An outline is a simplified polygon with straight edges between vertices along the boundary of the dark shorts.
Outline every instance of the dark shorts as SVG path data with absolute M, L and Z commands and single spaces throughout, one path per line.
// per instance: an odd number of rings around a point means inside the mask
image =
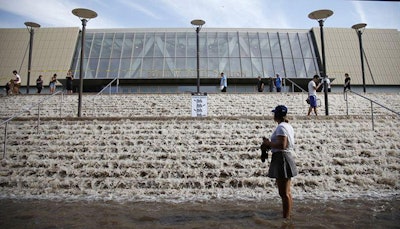
M 274 152 L 276 153 L 272 153 L 272 158 L 267 176 L 271 178 L 275 178 L 279 179 L 290 178 L 295 176 L 298 174 L 296 165 L 295 164 L 292 154 L 289 152 Z

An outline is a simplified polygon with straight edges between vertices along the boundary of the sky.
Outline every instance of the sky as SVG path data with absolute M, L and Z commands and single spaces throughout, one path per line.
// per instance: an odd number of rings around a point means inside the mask
M 70 12 L 76 8 L 86 8 L 97 12 L 98 16 L 87 23 L 87 29 L 110 28 L 192 28 L 190 22 L 194 19 L 201 19 L 207 22 L 203 27 L 216 28 L 266 28 L 289 29 L 308 29 L 319 26 L 317 22 L 308 18 L 308 14 L 316 10 L 325 9 L 333 10 L 334 14 L 324 22 L 324 27 L 350 28 L 353 24 L 367 23 L 367 28 L 392 29 L 400 30 L 400 1 L 363 1 L 341 0 L 0 0 L 0 28 L 25 28 L 24 22 L 31 21 L 39 24 L 43 27 L 81 27 L 81 21 Z

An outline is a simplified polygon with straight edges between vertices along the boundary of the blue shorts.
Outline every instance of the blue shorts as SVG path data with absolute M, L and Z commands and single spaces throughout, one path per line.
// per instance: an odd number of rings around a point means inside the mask
M 317 107 L 317 97 L 315 95 L 311 95 L 309 96 L 310 102 L 310 107 L 314 108 Z

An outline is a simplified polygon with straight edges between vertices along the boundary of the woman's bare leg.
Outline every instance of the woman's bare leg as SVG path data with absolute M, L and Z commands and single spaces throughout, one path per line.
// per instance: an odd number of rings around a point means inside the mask
M 293 204 L 293 200 L 291 194 L 290 188 L 291 184 L 291 179 L 277 179 L 277 183 L 279 192 L 279 194 L 282 200 L 283 214 L 283 218 L 288 218 L 290 217 Z

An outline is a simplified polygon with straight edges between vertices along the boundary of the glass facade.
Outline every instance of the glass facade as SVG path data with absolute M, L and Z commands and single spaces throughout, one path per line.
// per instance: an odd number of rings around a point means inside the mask
M 86 30 L 84 69 L 86 70 L 85 79 L 111 79 L 115 78 L 126 79 L 181 79 L 197 77 L 196 31 L 183 31 L 170 29 L 162 31 L 136 31 L 132 30 L 126 31 L 100 30 Z M 317 61 L 309 31 L 299 32 L 283 32 L 278 30 L 274 32 L 248 31 L 228 31 L 208 29 L 202 29 L 199 34 L 200 78 L 219 78 L 219 73 L 223 72 L 230 78 L 254 78 L 258 76 L 268 77 L 273 76 L 277 73 L 284 77 L 291 78 L 310 78 L 319 72 Z M 78 43 L 72 66 L 75 72 L 79 72 L 80 41 Z

